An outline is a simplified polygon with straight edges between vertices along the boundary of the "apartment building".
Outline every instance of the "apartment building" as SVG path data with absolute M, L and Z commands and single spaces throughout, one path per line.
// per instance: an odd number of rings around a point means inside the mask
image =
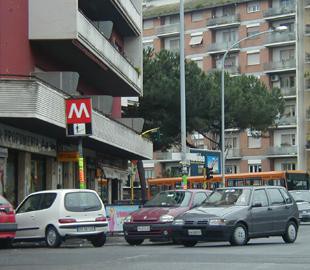
M 306 102 L 309 98 L 305 95 L 301 97 L 300 92 L 304 93 L 303 86 L 299 81 L 301 77 L 304 84 L 304 72 L 296 67 L 297 43 L 296 22 L 297 18 L 296 7 L 302 8 L 305 13 L 309 11 L 308 6 L 301 1 L 287 0 L 233 1 L 208 1 L 190 0 L 185 2 L 185 52 L 186 58 L 196 62 L 198 66 L 206 72 L 220 68 L 221 60 L 225 51 L 234 43 L 245 37 L 273 28 L 284 25 L 288 28 L 287 32 L 266 34 L 245 40 L 231 50 L 225 62 L 225 70 L 233 76 L 237 76 L 241 74 L 252 75 L 260 79 L 269 87 L 279 87 L 285 100 L 285 111 L 283 116 L 277 120 L 277 127 L 270 127 L 269 136 L 258 138 L 252 136 L 250 131 L 241 132 L 237 129 L 226 130 L 225 135 L 228 148 L 225 154 L 226 158 L 226 173 L 264 171 L 275 170 L 308 169 L 307 161 L 306 138 L 309 131 L 305 116 L 306 109 L 300 111 L 300 103 Z M 179 0 L 164 6 L 162 2 L 149 0 L 144 3 L 143 20 L 143 42 L 144 48 L 151 47 L 156 51 L 163 49 L 174 51 L 179 51 Z M 207 143 L 195 133 L 192 137 L 197 147 L 205 148 Z M 301 53 L 299 58 L 305 66 L 305 53 Z M 307 44 L 306 33 L 303 38 Z M 305 20 L 310 17 L 305 14 Z M 303 124 L 303 129 L 299 126 Z
M 128 178 L 128 160 L 152 159 L 152 144 L 140 136 L 137 131 L 121 122 L 121 97 L 138 97 L 142 95 L 142 0 L 109 0 L 105 1 L 67 0 L 2 0 L 0 6 L 0 191 L 15 205 L 31 192 L 59 187 L 68 188 L 79 187 L 78 156 L 78 139 L 66 136 L 65 101 L 69 97 L 91 96 L 93 103 L 92 119 L 93 135 L 83 138 L 84 168 L 87 187 L 98 191 L 103 200 L 109 203 L 122 199 L 122 187 Z

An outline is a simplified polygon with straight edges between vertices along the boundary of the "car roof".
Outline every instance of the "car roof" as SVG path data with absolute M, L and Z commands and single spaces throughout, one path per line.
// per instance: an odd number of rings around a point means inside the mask
M 188 191 L 194 193 L 200 192 L 204 192 L 209 193 L 207 192 L 212 192 L 212 190 L 200 189 L 185 189 L 187 190 L 183 189 L 171 189 L 173 190 L 169 190 L 161 191 L 162 192 L 184 192 Z
M 235 187 L 231 187 L 217 188 L 220 189 L 254 189 L 269 188 L 280 188 L 285 189 L 285 187 L 281 186 L 270 186 L 266 185 L 268 186 L 264 185 L 266 186 L 245 186 Z
M 74 192 L 86 192 L 84 191 L 96 193 L 94 190 L 86 189 L 54 189 L 52 190 L 45 190 L 34 192 L 28 195 L 40 194 L 49 193 L 53 192 L 52 193 L 62 194 Z
M 310 191 L 310 190 L 290 190 L 289 192 L 293 193 L 302 192 L 304 193 L 305 192 L 309 193 Z

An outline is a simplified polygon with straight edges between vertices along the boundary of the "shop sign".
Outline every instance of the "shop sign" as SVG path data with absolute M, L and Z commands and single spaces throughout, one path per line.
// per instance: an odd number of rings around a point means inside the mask
M 67 136 L 85 136 L 92 135 L 92 109 L 91 98 L 72 98 L 65 100 L 66 104 L 66 116 L 67 132 Z
M 79 159 L 79 153 L 77 152 L 58 152 L 57 155 L 57 160 L 61 162 L 77 162 Z
M 51 138 L 39 135 L 23 130 L 16 128 L 11 127 L 0 123 L 0 146 L 11 148 L 24 151 L 29 152 L 52 156 L 56 156 L 56 140 Z

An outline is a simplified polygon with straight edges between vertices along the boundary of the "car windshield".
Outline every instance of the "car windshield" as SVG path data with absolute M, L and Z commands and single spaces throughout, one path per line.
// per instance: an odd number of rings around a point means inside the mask
M 296 191 L 292 192 L 290 192 L 296 202 L 310 202 L 310 192 Z
M 101 210 L 102 206 L 100 201 L 97 195 L 91 192 L 71 192 L 66 194 L 65 199 L 65 207 L 68 211 L 77 212 L 81 212 L 96 211 Z
M 215 191 L 206 199 L 206 200 L 202 206 L 204 207 L 208 207 L 229 206 L 245 206 L 249 205 L 249 201 L 251 193 L 251 189 L 219 189 Z
M 190 192 L 178 191 L 171 191 L 167 192 L 161 192 L 157 194 L 154 198 L 147 202 L 144 206 L 147 207 L 173 207 L 178 206 L 185 207 L 189 205 L 191 194 Z

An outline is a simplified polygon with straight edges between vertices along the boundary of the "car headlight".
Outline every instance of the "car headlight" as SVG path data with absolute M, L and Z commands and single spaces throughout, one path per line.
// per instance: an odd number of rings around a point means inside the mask
M 163 222 L 173 222 L 174 218 L 173 216 L 169 215 L 163 215 L 160 217 L 160 221 Z
M 127 216 L 124 220 L 124 223 L 130 223 L 132 220 L 132 216 L 131 215 Z
M 173 221 L 173 224 L 176 225 L 184 225 L 184 220 L 180 219 L 177 219 Z
M 209 225 L 211 226 L 222 225 L 226 225 L 226 221 L 225 219 L 215 218 L 214 219 L 210 219 L 209 221 Z

